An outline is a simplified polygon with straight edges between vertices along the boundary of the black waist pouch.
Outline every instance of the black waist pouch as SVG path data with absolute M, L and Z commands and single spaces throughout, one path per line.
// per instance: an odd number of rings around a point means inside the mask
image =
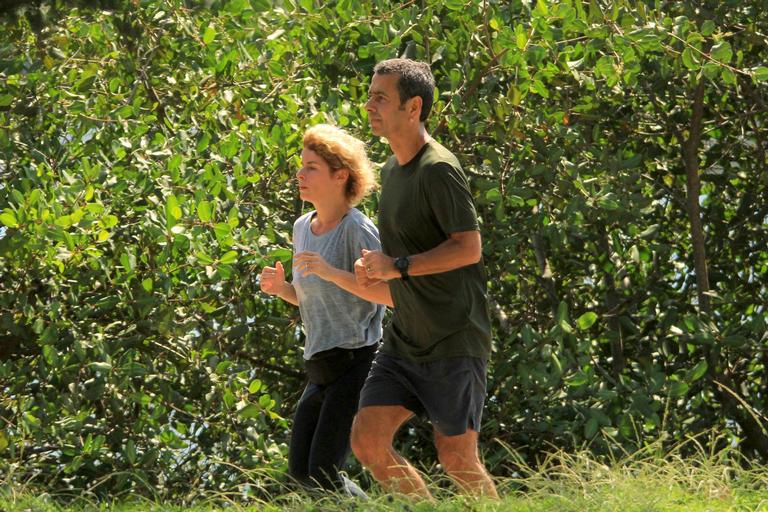
M 328 385 L 334 382 L 348 371 L 354 366 L 364 361 L 371 362 L 379 344 L 375 344 L 355 349 L 351 349 L 335 348 L 320 352 L 314 355 L 310 359 L 305 361 L 305 367 L 308 378 L 312 383 L 319 385 Z

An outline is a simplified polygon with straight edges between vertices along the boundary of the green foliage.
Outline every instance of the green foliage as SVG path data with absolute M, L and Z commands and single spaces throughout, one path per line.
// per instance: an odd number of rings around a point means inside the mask
M 430 481 L 428 485 L 436 491 L 437 502 L 414 502 L 403 497 L 372 492 L 365 501 L 336 493 L 329 493 L 321 496 L 287 491 L 265 500 L 252 500 L 245 502 L 224 493 L 201 500 L 192 505 L 179 506 L 168 501 L 137 500 L 133 498 L 100 504 L 87 496 L 80 496 L 76 505 L 61 507 L 61 500 L 51 495 L 35 496 L 28 488 L 8 494 L 0 491 L 0 505 L 6 512 L 115 510 L 120 512 L 173 511 L 213 512 L 223 510 L 250 511 L 382 511 L 401 510 L 458 512 L 468 510 L 493 511 L 548 512 L 552 510 L 575 511 L 658 511 L 667 510 L 706 511 L 761 510 L 768 496 L 768 475 L 764 467 L 742 467 L 743 461 L 727 450 L 716 454 L 697 454 L 684 458 L 674 451 L 662 458 L 648 453 L 640 453 L 607 463 L 596 459 L 587 452 L 568 454 L 559 452 L 547 455 L 538 468 L 521 466 L 514 477 L 499 479 L 498 484 L 503 496 L 498 501 L 460 495 L 451 489 L 441 488 L 441 481 Z M 516 459 L 516 453 L 510 453 L 510 459 Z
M 367 138 L 364 100 L 374 62 L 404 53 L 431 62 L 439 88 L 429 130 L 458 154 L 470 176 L 480 212 L 496 339 L 483 436 L 515 446 L 527 462 L 552 445 L 568 450 L 588 443 L 596 453 L 637 449 L 660 437 L 671 444 L 716 427 L 747 454 L 768 457 L 768 440 L 756 419 L 765 408 L 768 246 L 765 106 L 768 99 L 764 8 L 760 2 L 707 2 L 696 10 L 681 3 L 549 1 L 387 3 L 237 0 L 208 2 L 103 0 L 100 10 L 53 0 L 4 13 L 0 50 L 0 277 L 0 458 L 10 480 L 92 490 L 187 496 L 218 489 L 266 492 L 243 476 L 252 467 L 283 471 L 289 417 L 302 385 L 297 310 L 260 294 L 255 277 L 262 265 L 280 259 L 290 268 L 290 229 L 303 207 L 291 185 L 302 131 L 313 122 L 331 121 Z M 691 97 L 703 83 L 705 130 L 697 151 L 712 307 L 703 310 L 697 295 L 682 146 L 691 134 Z M 405 433 L 406 455 L 430 462 L 431 432 L 420 427 Z M 508 452 L 491 444 L 485 456 L 495 474 L 509 474 Z M 374 142 L 370 156 L 382 162 L 388 147 Z

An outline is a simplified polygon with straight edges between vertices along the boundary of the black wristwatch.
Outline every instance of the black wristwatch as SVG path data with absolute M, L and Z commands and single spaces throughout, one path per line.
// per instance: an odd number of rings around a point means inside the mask
M 402 281 L 407 281 L 409 278 L 408 270 L 410 262 L 407 256 L 402 256 L 404 257 L 399 257 L 395 259 L 394 265 L 396 269 L 400 272 Z

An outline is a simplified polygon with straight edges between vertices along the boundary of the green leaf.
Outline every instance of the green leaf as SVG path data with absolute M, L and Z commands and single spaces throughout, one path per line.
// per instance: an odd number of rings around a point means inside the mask
M 597 433 L 599 426 L 598 420 L 594 417 L 590 417 L 588 421 L 585 423 L 584 430 L 584 434 L 587 439 L 593 438 Z
M 220 258 L 219 262 L 226 265 L 235 263 L 237 261 L 238 257 L 238 253 L 235 251 L 228 251 Z
M 710 36 L 715 31 L 716 27 L 716 26 L 713 20 L 708 20 L 703 23 L 701 27 L 701 31 L 702 35 L 706 36 Z
M 678 381 L 673 381 L 669 388 L 669 393 L 672 398 L 678 398 L 682 397 L 686 395 L 688 391 L 690 386 L 686 382 Z
M 730 335 L 722 338 L 722 343 L 727 346 L 733 348 L 739 348 L 747 344 L 749 340 L 745 336 L 739 335 Z
M 534 80 L 531 84 L 530 91 L 539 95 L 544 98 L 549 98 L 550 95 L 548 90 L 544 83 L 539 80 Z
M 248 0 L 230 0 L 226 5 L 225 10 L 230 13 L 236 16 L 241 14 L 245 9 L 250 9 L 250 5 Z
M 589 382 L 589 377 L 585 372 L 579 371 L 570 377 L 565 381 L 568 386 L 573 387 L 580 387 Z
M 714 59 L 720 62 L 728 64 L 731 61 L 733 53 L 731 46 L 728 42 L 721 42 L 712 47 L 710 52 L 710 56 Z
M 519 24 L 515 26 L 515 43 L 518 49 L 523 50 L 525 49 L 528 42 L 528 33 L 526 29 L 521 25 Z
M 226 158 L 232 158 L 237 155 L 240 150 L 241 146 L 240 142 L 237 138 L 233 132 L 220 146 L 220 150 L 222 155 Z
M 115 117 L 119 119 L 126 119 L 130 118 L 134 116 L 134 110 L 132 106 L 128 105 L 124 105 L 116 110 L 114 113 Z
M 35 189 L 30 192 L 30 193 L 27 199 L 27 204 L 30 206 L 34 205 L 39 199 L 41 195 L 41 191 L 39 189 Z M 88 198 L 86 198 L 86 200 L 91 200 Z
M 208 255 L 204 253 L 199 253 L 195 254 L 195 256 L 200 263 L 204 265 L 210 265 L 214 262 L 213 258 Z
M 735 73 L 731 69 L 727 68 L 723 68 L 721 74 L 722 78 L 724 82 L 730 85 L 737 85 L 737 79 Z
M 198 203 L 197 210 L 198 218 L 203 222 L 210 222 L 212 215 L 212 207 L 210 202 L 203 200 Z
M 209 134 L 208 133 L 204 133 L 201 137 L 197 144 L 196 149 L 198 153 L 200 153 L 207 149 L 210 143 L 211 138 Z
M 619 209 L 620 205 L 616 199 L 616 195 L 611 192 L 609 192 L 597 200 L 598 205 L 605 210 L 614 211 Z
M 285 263 L 291 260 L 292 256 L 292 251 L 288 249 L 281 248 L 277 248 L 270 251 L 267 255 L 267 260 L 272 261 L 279 260 Z
M 706 360 L 702 360 L 693 368 L 689 370 L 686 376 L 686 380 L 690 382 L 694 382 L 702 377 L 706 374 L 708 368 L 708 364 Z
M 239 416 L 245 419 L 251 419 L 258 418 L 262 414 L 262 410 L 257 404 L 250 403 L 238 411 Z
M 568 321 L 568 307 L 566 301 L 561 301 L 558 306 L 556 317 L 557 324 L 564 333 L 568 334 L 572 332 L 572 328 Z
M 126 458 L 131 465 L 135 465 L 137 458 L 137 453 L 135 443 L 132 439 L 128 439 L 124 452 Z
M 226 241 L 231 238 L 232 227 L 226 223 L 217 223 L 214 227 L 214 232 L 217 239 L 220 243 Z
M 254 394 L 258 392 L 261 389 L 262 385 L 262 381 L 258 379 L 254 379 L 249 385 L 249 393 Z
M 216 31 L 214 27 L 210 25 L 205 29 L 205 30 L 202 38 L 204 43 L 208 45 L 213 42 L 216 36 Z
M 111 229 L 119 224 L 119 219 L 114 215 L 104 215 L 100 222 L 102 226 L 106 229 Z
M 577 320 L 578 329 L 585 330 L 591 327 L 596 321 L 598 317 L 597 313 L 591 312 L 586 312 L 580 316 Z
M 179 169 L 182 162 L 182 156 L 177 154 L 171 157 L 168 161 L 168 167 L 169 171 L 175 171 Z
M 759 66 L 752 69 L 752 75 L 755 81 L 768 81 L 768 67 L 763 66 Z
M 17 219 L 14 213 L 7 209 L 4 213 L 0 214 L 0 221 L 7 227 L 11 228 L 15 228 L 19 226 Z
M 698 59 L 691 48 L 685 48 L 682 54 L 682 60 L 685 67 L 692 70 L 696 70 L 701 66 Z
M 227 217 L 227 222 L 234 230 L 239 224 L 239 213 L 238 208 L 235 206 L 229 210 Z
M 97 371 L 105 372 L 109 372 L 112 370 L 112 366 L 110 363 L 104 362 L 93 362 L 88 365 L 88 366 L 93 369 Z
M 638 235 L 639 238 L 644 239 L 651 239 L 655 238 L 660 229 L 660 224 L 653 224 L 646 229 Z
M 217 308 L 209 303 L 203 302 L 199 304 L 201 305 L 200 306 L 203 311 L 207 313 L 213 313 Z
M 166 215 L 169 220 L 169 227 L 171 227 L 177 221 L 181 218 L 183 214 L 181 208 L 180 209 L 178 198 L 172 194 L 167 197 L 166 202 Z M 170 222 L 171 220 L 174 222 Z
M 462 0 L 444 0 L 443 3 L 448 9 L 456 11 L 463 10 L 466 6 L 466 2 Z
M 54 346 L 50 345 L 44 345 L 43 348 L 43 354 L 46 361 L 49 365 L 53 366 L 58 364 L 59 360 L 58 352 Z
M 493 188 L 489 190 L 488 190 L 485 195 L 485 199 L 490 202 L 496 202 L 500 200 L 501 198 L 501 194 L 498 188 Z
M 251 330 L 247 324 L 239 324 L 230 329 L 227 333 L 227 338 L 230 340 L 235 340 L 241 338 L 247 334 Z

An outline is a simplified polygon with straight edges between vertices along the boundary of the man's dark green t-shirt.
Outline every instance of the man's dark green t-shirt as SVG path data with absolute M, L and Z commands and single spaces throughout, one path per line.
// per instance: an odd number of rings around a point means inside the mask
M 410 276 L 409 280 L 391 279 L 389 284 L 394 304 L 394 313 L 384 332 L 383 352 L 418 362 L 426 362 L 457 356 L 489 357 L 491 348 L 490 321 L 486 293 L 486 276 L 482 260 L 478 263 L 443 273 L 421 276 Z M 439 143 L 430 140 L 409 163 L 400 166 L 393 155 L 382 168 L 382 187 L 378 220 L 383 252 L 392 257 L 407 256 L 425 252 L 436 247 L 448 239 L 451 233 L 478 230 L 477 216 L 467 180 L 456 157 Z

